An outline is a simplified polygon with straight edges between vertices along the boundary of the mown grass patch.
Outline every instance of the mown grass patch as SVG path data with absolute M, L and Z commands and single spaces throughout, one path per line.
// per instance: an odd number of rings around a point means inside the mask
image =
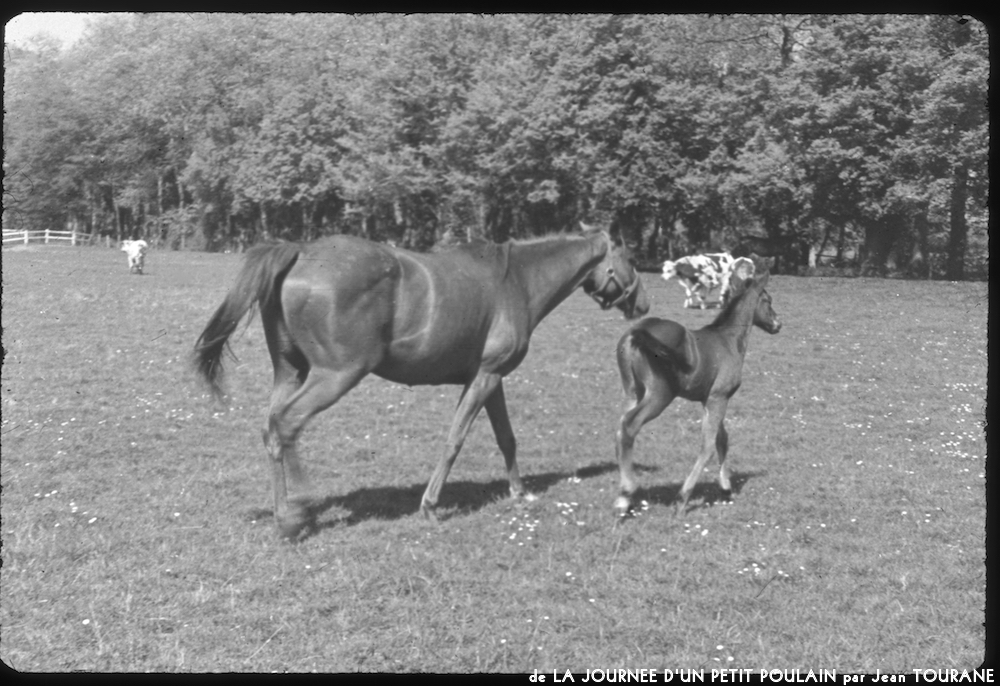
M 153 252 L 144 277 L 130 276 L 115 250 L 51 248 L 3 253 L 2 583 L 0 589 L 0 654 L 17 670 L 529 671 L 598 668 L 817 668 L 852 670 L 971 667 L 982 662 L 984 607 L 986 285 L 773 276 L 769 290 L 785 327 L 778 336 L 753 333 L 741 388 L 727 416 L 736 491 L 733 505 L 719 503 L 711 464 L 692 500 L 706 504 L 677 520 L 671 508 L 699 446 L 700 407 L 679 400 L 638 436 L 636 455 L 645 506 L 623 523 L 611 514 L 618 481 L 612 438 L 624 403 L 613 352 L 626 323 L 577 293 L 540 325 L 526 361 L 505 383 L 522 473 L 539 500 L 523 505 L 507 500 L 503 464 L 486 420 L 478 420 L 441 495 L 442 524 L 428 523 L 417 513 L 421 492 L 439 456 L 458 392 L 454 387 L 406 388 L 370 378 L 311 424 L 300 446 L 320 498 L 326 499 L 317 534 L 294 546 L 279 541 L 274 530 L 260 430 L 269 392 L 270 368 L 259 322 L 235 342 L 226 405 L 213 404 L 188 365 L 191 346 L 239 268 L 239 256 Z M 680 288 L 645 275 L 655 314 L 700 327 L 713 313 L 680 310 Z

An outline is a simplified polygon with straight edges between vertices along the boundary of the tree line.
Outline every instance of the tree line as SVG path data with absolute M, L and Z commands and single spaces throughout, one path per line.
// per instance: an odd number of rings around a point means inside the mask
M 609 224 L 633 246 L 638 260 L 649 264 L 697 251 L 756 247 L 782 258 L 785 272 L 816 262 L 955 280 L 986 273 L 989 40 L 983 23 L 962 17 L 906 15 L 482 15 L 170 14 L 103 16 L 68 50 L 41 38 L 26 48 L 5 47 L 4 228 L 64 228 L 198 249 L 238 249 L 262 239 L 310 240 L 330 233 L 351 233 L 424 251 L 442 240 L 504 240 L 572 229 L 582 220 Z

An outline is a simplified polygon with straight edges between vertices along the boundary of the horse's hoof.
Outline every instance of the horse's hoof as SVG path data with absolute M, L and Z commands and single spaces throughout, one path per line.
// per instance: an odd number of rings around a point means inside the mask
M 527 503 L 529 502 L 533 502 L 538 500 L 538 496 L 534 494 L 527 492 L 522 492 L 522 493 L 512 496 L 517 500 Z
M 615 500 L 614 507 L 615 511 L 619 517 L 625 517 L 629 515 L 631 511 L 631 501 L 625 496 L 620 496 Z
M 284 539 L 293 542 L 298 540 L 303 531 L 311 530 L 314 524 L 312 519 L 304 517 L 286 517 L 279 520 L 277 524 L 280 536 Z
M 438 522 L 439 518 L 434 507 L 422 501 L 421 510 L 425 518 L 429 521 Z

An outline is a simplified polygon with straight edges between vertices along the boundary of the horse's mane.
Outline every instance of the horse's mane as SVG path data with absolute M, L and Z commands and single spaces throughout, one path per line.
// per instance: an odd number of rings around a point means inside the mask
M 512 241 L 498 243 L 480 238 L 476 238 L 469 241 L 450 245 L 436 252 L 447 254 L 462 253 L 480 260 L 486 260 L 495 263 L 500 273 L 505 277 L 509 268 L 509 258 Z
M 479 259 L 491 260 L 495 262 L 501 274 L 506 278 L 509 268 L 510 251 L 512 247 L 534 245 L 560 239 L 589 237 L 596 233 L 606 233 L 602 229 L 593 227 L 585 227 L 581 231 L 573 232 L 555 232 L 523 239 L 509 239 L 501 243 L 482 238 L 473 238 L 467 241 L 438 244 L 431 251 L 442 254 L 457 253 L 463 253 Z
M 545 242 L 557 239 L 573 238 L 588 237 L 596 233 L 601 233 L 602 229 L 591 227 L 579 231 L 561 232 L 557 231 L 537 236 L 521 239 L 514 240 L 513 243 L 517 245 L 527 245 Z
M 739 288 L 739 292 L 733 297 L 729 301 L 710 324 L 707 325 L 703 328 L 719 328 L 728 320 L 754 287 L 757 281 L 755 277 L 751 277 L 743 281 Z

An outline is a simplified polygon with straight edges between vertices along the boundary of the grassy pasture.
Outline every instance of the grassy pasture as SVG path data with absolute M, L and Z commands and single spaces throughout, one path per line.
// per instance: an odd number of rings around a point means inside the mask
M 506 498 L 503 462 L 484 416 L 478 419 L 442 493 L 442 524 L 428 523 L 417 513 L 421 492 L 439 456 L 458 390 L 453 387 L 405 388 L 370 377 L 306 430 L 301 449 L 326 508 L 317 534 L 294 546 L 278 540 L 270 515 L 270 493 L 260 434 L 270 383 L 270 367 L 259 322 L 236 341 L 226 380 L 232 397 L 225 407 L 212 404 L 189 367 L 190 348 L 239 267 L 240 256 L 152 252 L 145 277 L 129 276 L 122 253 L 103 249 L 42 246 L 3 251 L 2 487 L 0 657 L 17 670 L 518 671 L 599 668 L 819 668 L 857 671 L 975 667 L 983 660 L 985 480 L 986 284 L 773 276 L 769 290 L 785 327 L 777 337 L 753 332 L 741 388 L 727 414 L 736 492 L 733 505 L 718 504 L 712 464 L 691 501 L 707 504 L 676 520 L 670 508 L 698 450 L 700 407 L 679 400 L 639 435 L 636 450 L 646 508 L 617 527 L 611 510 L 617 484 L 612 438 L 623 404 L 613 352 L 626 323 L 577 292 L 539 327 L 526 361 L 505 383 L 522 473 L 539 500 L 519 505 Z M 645 274 L 653 313 L 700 327 L 712 313 L 681 310 L 681 288 Z

